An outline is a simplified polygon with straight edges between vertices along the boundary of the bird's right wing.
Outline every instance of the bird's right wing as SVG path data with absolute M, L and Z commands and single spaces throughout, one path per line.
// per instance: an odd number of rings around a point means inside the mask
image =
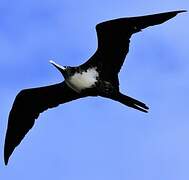
M 113 75 L 118 74 L 127 54 L 129 50 L 129 46 L 130 38 L 133 34 L 140 31 L 145 28 L 163 23 L 168 20 L 176 16 L 179 13 L 184 12 L 186 11 L 171 11 L 173 12 L 168 12 L 162 13 L 143 16 L 133 17 L 121 18 L 103 22 L 98 24 L 97 24 L 96 28 L 98 40 L 98 48 L 95 54 L 90 58 L 88 62 L 84 63 L 85 66 L 92 64 L 96 64 L 101 62 L 101 63 L 103 67 L 102 68 L 108 72 L 110 77 L 113 73 Z
M 82 97 L 82 96 L 68 87 L 65 82 L 53 85 L 44 87 L 29 89 L 22 90 L 16 97 L 9 115 L 8 124 L 5 141 L 4 152 L 4 156 L 5 164 L 7 164 L 9 158 L 13 151 L 14 151 L 15 147 L 19 145 L 21 141 L 27 133 L 33 126 L 35 121 L 38 117 L 40 113 L 48 109 L 48 108 L 52 108 L 57 106 L 60 104 L 68 102 Z

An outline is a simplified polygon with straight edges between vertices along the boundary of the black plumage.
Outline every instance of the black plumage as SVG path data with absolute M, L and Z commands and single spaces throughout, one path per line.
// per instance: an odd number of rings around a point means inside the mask
M 132 34 L 136 33 L 147 27 L 160 24 L 172 18 L 183 11 L 174 11 L 172 12 L 162 13 L 158 14 L 136 17 L 122 18 L 108 21 L 98 24 L 96 28 L 98 39 L 98 46 L 97 50 L 89 60 L 83 64 L 77 67 L 63 67 L 52 62 L 55 66 L 63 75 L 66 80 L 61 83 L 44 87 L 22 90 L 16 97 L 9 115 L 7 131 L 5 140 L 4 155 L 5 164 L 7 164 L 10 156 L 17 145 L 19 145 L 21 141 L 27 133 L 33 126 L 40 113 L 48 109 L 70 101 L 88 96 L 100 96 L 112 99 L 128 106 L 144 112 L 148 112 L 148 107 L 143 103 L 137 100 L 123 94 L 119 90 L 119 85 L 118 74 L 129 50 L 129 44 Z M 86 79 L 86 84 L 82 81 Z

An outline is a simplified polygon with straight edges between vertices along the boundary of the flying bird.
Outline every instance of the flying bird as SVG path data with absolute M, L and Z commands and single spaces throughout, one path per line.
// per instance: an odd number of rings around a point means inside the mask
M 176 16 L 178 13 L 185 12 L 183 9 L 179 11 L 175 11 L 156 14 L 143 16 L 122 18 L 111 20 L 97 24 L 96 28 L 98 40 L 98 47 L 95 53 L 85 63 L 75 67 L 65 66 L 61 66 L 53 61 L 49 61 L 61 72 L 64 78 L 64 81 L 60 83 L 44 87 L 21 90 L 16 97 L 9 115 L 8 121 L 8 125 L 5 139 L 4 152 L 4 161 L 7 166 L 8 161 L 16 146 L 18 146 L 24 137 L 33 126 L 35 121 L 41 113 L 49 108 L 52 108 L 64 103 L 89 96 L 99 96 L 111 99 L 119 102 L 127 106 L 143 112 L 148 112 L 148 107 L 142 102 L 126 95 L 122 94 L 119 90 L 119 83 L 118 74 L 122 66 L 129 49 L 129 45 L 131 36 L 145 28 L 163 23 L 168 20 Z

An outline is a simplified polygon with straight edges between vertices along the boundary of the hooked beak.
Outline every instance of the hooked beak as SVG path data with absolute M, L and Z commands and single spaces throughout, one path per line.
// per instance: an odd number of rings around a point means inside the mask
M 66 67 L 60 65 L 51 60 L 49 62 L 53 65 L 63 74 L 64 74 L 64 72 L 66 69 Z

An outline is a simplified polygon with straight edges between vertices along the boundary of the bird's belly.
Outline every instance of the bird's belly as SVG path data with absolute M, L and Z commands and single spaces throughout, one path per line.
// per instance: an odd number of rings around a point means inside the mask
M 67 85 L 71 88 L 77 92 L 80 92 L 85 89 L 93 87 L 97 81 L 97 78 L 99 75 L 95 68 L 90 68 L 92 69 L 88 69 L 85 73 L 85 71 L 81 73 L 76 73 L 68 79 L 66 81 Z

